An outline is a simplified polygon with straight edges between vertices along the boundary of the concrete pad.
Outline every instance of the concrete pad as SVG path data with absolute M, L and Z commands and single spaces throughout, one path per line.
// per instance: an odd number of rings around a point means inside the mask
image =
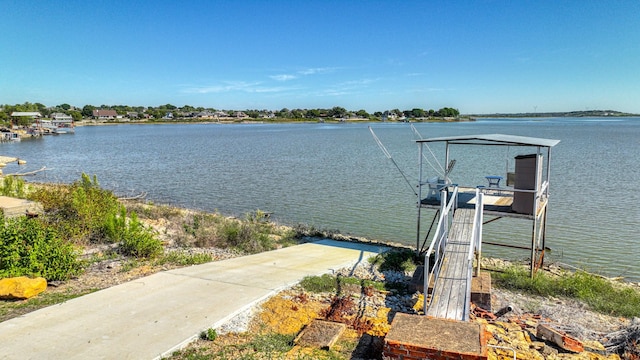
M 331 348 L 346 329 L 346 324 L 316 319 L 306 326 L 294 340 L 294 344 L 304 347 L 312 347 L 327 350 L 331 349 Z
M 28 200 L 4 196 L 0 196 L 0 209 L 6 218 L 15 217 L 25 215 L 37 215 L 42 213 L 43 209 L 40 203 Z
M 391 329 L 385 337 L 385 346 L 384 355 L 392 358 L 419 359 L 427 358 L 434 359 L 487 359 L 487 341 L 483 324 L 442 319 L 438 319 L 424 316 L 396 313 L 391 325 Z
M 319 275 L 354 265 L 388 249 L 380 246 L 324 240 L 253 255 L 158 273 L 46 308 L 0 323 L 0 336 L 3 344 L 0 348 L 0 359 L 156 359 L 170 354 L 196 339 L 201 331 L 221 326 L 226 321 L 280 290 L 295 284 L 307 275 Z

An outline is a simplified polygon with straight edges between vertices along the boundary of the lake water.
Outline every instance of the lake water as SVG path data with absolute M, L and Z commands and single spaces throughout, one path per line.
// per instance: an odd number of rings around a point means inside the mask
M 28 161 L 27 166 L 7 165 L 5 173 L 32 171 L 45 166 L 50 170 L 28 179 L 32 181 L 72 182 L 79 179 L 82 172 L 97 176 L 101 185 L 121 195 L 131 195 L 147 191 L 147 200 L 237 216 L 258 209 L 272 213 L 273 220 L 292 225 L 302 223 L 351 235 L 415 245 L 416 214 L 415 196 L 400 173 L 378 148 L 368 129 L 369 124 L 414 185 L 417 181 L 418 148 L 408 124 L 394 123 L 348 124 L 257 124 L 235 125 L 199 124 L 89 126 L 76 128 L 76 133 L 0 145 L 0 155 L 19 157 Z M 551 170 L 551 193 L 546 244 L 553 249 L 550 258 L 613 276 L 622 276 L 640 282 L 639 251 L 640 199 L 638 188 L 640 176 L 640 118 L 546 118 L 542 119 L 481 119 L 475 122 L 413 124 L 424 137 L 475 134 L 500 133 L 562 140 L 552 151 Z M 452 176 L 459 184 L 484 184 L 485 178 L 465 169 L 474 167 L 501 174 L 505 171 L 505 162 L 516 154 L 497 148 L 490 153 L 462 150 L 452 156 L 458 161 Z M 523 245 L 530 244 L 530 222 L 519 220 L 500 220 L 486 225 L 484 240 Z M 483 254 L 517 259 L 529 257 L 527 251 L 484 246 Z M 434 152 L 443 157 L 442 151 L 433 145 Z

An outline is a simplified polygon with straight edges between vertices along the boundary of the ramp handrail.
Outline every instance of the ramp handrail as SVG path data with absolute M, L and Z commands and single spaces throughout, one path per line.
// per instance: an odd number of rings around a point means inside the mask
M 458 186 L 453 184 L 454 188 L 451 198 L 447 204 L 447 193 L 446 189 L 442 191 L 441 200 L 441 213 L 439 221 L 431 243 L 425 255 L 424 266 L 424 302 L 423 307 L 425 315 L 427 312 L 427 297 L 428 287 L 433 278 L 434 287 L 437 282 L 442 264 L 442 257 L 448 238 L 449 223 L 457 205 Z M 483 194 L 480 189 L 476 189 L 476 201 L 473 222 L 471 244 L 467 258 L 467 280 L 464 307 L 463 312 L 465 321 L 469 320 L 471 287 L 471 279 L 473 275 L 474 253 L 476 262 L 476 276 L 479 272 L 480 266 L 482 237 L 483 215 Z M 435 252 L 436 257 L 433 268 L 430 272 L 430 255 Z
M 423 308 L 426 315 L 427 303 L 427 297 L 426 295 L 430 281 L 433 277 L 434 281 L 438 278 L 440 268 L 442 263 L 441 258 L 445 248 L 448 236 L 449 224 L 456 206 L 457 206 L 458 188 L 457 184 L 453 184 L 453 190 L 449 201 L 447 202 L 448 189 L 445 186 L 441 191 L 441 206 L 440 217 L 430 245 L 425 254 L 424 267 L 424 304 Z M 430 256 L 437 248 L 433 269 L 429 272 L 430 264 Z
M 482 239 L 483 213 L 483 192 L 476 188 L 476 200 L 475 209 L 472 232 L 471 246 L 469 247 L 469 251 L 467 259 L 467 278 L 468 280 L 466 286 L 465 299 L 463 313 L 463 321 L 469 321 L 471 298 L 471 279 L 473 275 L 474 254 L 476 254 L 477 265 L 476 266 L 476 275 L 478 275 L 480 267 L 480 254 Z

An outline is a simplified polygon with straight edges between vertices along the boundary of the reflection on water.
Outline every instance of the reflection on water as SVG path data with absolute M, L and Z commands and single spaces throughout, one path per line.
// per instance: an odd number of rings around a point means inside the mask
M 75 134 L 55 136 L 13 144 L 2 144 L 2 155 L 19 157 L 28 160 L 27 168 L 8 165 L 4 173 L 35 170 L 45 166 L 50 170 L 29 180 L 70 182 L 79 179 L 81 173 L 96 174 L 102 186 L 124 195 L 145 191 L 151 201 L 238 215 L 257 209 L 272 212 L 275 219 L 288 224 L 305 223 L 321 228 L 382 240 L 415 244 L 416 198 L 402 176 L 378 148 L 367 128 L 371 126 L 413 184 L 417 181 L 417 147 L 412 141 L 413 134 L 408 124 L 362 124 L 134 125 L 79 127 Z M 464 123 L 413 124 L 424 137 L 497 133 L 558 139 L 562 142 L 552 150 L 550 203 L 547 242 L 555 259 L 609 274 L 627 276 L 640 281 L 640 270 L 634 265 L 639 256 L 636 229 L 640 223 L 639 196 L 636 187 L 640 172 L 639 151 L 640 119 L 490 119 Z M 487 153 L 464 149 L 451 154 L 457 161 L 452 177 L 460 183 L 482 184 L 488 172 L 502 173 L 519 149 L 495 149 Z M 512 219 L 493 222 L 485 227 L 485 240 L 527 245 L 530 241 L 530 223 Z M 517 258 L 528 258 L 527 252 L 484 246 L 484 254 Z M 442 150 L 433 145 L 433 151 L 444 159 Z

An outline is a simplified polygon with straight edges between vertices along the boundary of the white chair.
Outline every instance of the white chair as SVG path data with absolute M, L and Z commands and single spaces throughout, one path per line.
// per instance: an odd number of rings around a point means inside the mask
M 428 188 L 427 200 L 434 200 L 441 201 L 441 190 L 447 186 L 444 179 L 438 177 L 434 177 L 427 180 Z

